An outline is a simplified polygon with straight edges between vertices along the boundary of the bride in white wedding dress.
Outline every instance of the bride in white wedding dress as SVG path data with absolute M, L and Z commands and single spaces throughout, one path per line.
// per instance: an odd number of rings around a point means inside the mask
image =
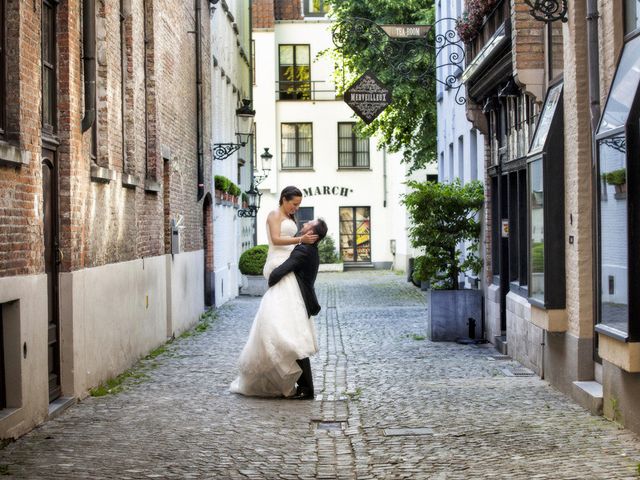
M 314 321 L 309 316 L 295 274 L 290 272 L 264 294 L 252 325 L 248 339 L 238 359 L 239 376 L 231 383 L 230 391 L 249 396 L 275 397 L 280 396 L 293 396 L 296 392 L 296 381 L 302 372 L 295 360 L 311 356 L 318 351 Z M 263 273 L 267 280 L 273 270 L 288 259 L 294 247 L 300 243 L 314 244 L 319 237 L 310 233 L 296 238 L 297 226 L 293 218 L 300 205 L 302 198 L 302 192 L 295 187 L 285 187 L 280 196 L 279 209 L 271 212 L 267 220 L 267 231 L 269 242 L 269 250 Z

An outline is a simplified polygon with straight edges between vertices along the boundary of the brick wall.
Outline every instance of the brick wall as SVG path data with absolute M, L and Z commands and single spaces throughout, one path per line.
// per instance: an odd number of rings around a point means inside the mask
M 0 165 L 0 276 L 31 274 L 44 271 L 41 205 L 42 198 L 40 185 L 41 181 L 40 152 L 40 6 L 34 10 L 33 5 L 10 0 L 7 4 L 7 72 L 13 72 L 7 83 L 7 139 L 12 148 L 30 157 L 29 164 L 20 166 Z
M 197 199 L 197 164 L 194 5 L 161 0 L 147 0 L 147 39 L 145 76 L 145 37 L 143 0 L 125 1 L 125 81 L 123 86 L 119 2 L 97 2 L 97 158 L 91 158 L 91 131 L 82 132 L 80 123 L 84 113 L 81 8 L 82 0 L 60 2 L 57 10 L 58 92 L 59 237 L 63 258 L 62 270 L 67 271 L 137 258 L 164 254 L 169 248 L 168 219 L 183 216 L 183 249 L 189 251 L 203 248 L 202 200 Z M 11 75 L 16 69 L 8 69 L 15 112 L 16 147 L 31 155 L 29 165 L 0 167 L 0 277 L 43 272 L 42 190 L 40 164 L 41 137 L 40 114 L 40 6 L 10 0 L 6 27 L 15 43 L 9 45 L 9 58 L 20 59 L 19 75 Z M 210 129 L 209 17 L 207 0 L 201 0 L 203 77 L 202 86 L 205 192 L 211 191 L 211 164 L 207 133 Z M 104 167 L 105 181 L 91 179 L 92 164 Z M 146 180 L 156 181 L 156 188 L 145 189 Z M 122 88 L 125 94 L 125 109 L 122 108 Z
M 533 69 L 544 69 L 544 50 L 543 23 L 536 20 L 529 14 L 530 8 L 523 0 L 513 0 L 511 4 L 512 12 L 511 16 L 512 24 L 512 52 L 514 71 Z

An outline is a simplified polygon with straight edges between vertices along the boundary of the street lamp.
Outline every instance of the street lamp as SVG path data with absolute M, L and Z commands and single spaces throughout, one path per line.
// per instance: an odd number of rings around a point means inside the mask
M 524 0 L 526 4 L 530 7 L 530 14 L 537 20 L 549 23 L 559 20 L 566 23 L 569 19 L 566 16 L 568 8 L 567 5 L 567 0 Z
M 227 158 L 232 154 L 247 144 L 252 135 L 253 123 L 253 119 L 255 116 L 255 111 L 251 107 L 251 101 L 247 99 L 242 100 L 243 105 L 236 110 L 236 118 L 237 126 L 236 135 L 238 138 L 238 143 L 213 143 L 213 158 L 216 160 L 223 160 Z
M 269 175 L 271 167 L 271 162 L 273 155 L 269 152 L 269 148 L 265 147 L 264 152 L 260 155 L 261 161 L 261 169 L 262 175 L 254 175 L 254 182 L 256 186 L 258 185 Z
M 238 217 L 256 217 L 258 211 L 260 207 L 261 194 L 253 183 L 252 184 L 249 190 L 245 192 L 247 195 L 247 208 L 245 208 L 238 210 Z

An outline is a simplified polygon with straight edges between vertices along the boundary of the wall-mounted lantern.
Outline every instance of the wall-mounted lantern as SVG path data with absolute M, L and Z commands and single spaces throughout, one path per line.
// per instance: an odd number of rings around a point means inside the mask
M 238 143 L 217 143 L 213 144 L 213 158 L 216 160 L 223 160 L 227 158 L 232 154 L 247 144 L 252 135 L 253 125 L 253 120 L 255 116 L 255 111 L 251 107 L 251 101 L 247 99 L 242 100 L 243 105 L 236 110 L 236 120 L 237 124 L 236 135 L 238 139 Z

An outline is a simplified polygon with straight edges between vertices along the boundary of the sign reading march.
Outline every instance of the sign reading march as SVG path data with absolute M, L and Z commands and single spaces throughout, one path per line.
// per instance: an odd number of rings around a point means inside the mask
M 391 102 L 392 98 L 390 90 L 383 85 L 375 76 L 372 72 L 367 71 L 347 89 L 344 95 L 344 100 L 366 124 L 370 124 Z

